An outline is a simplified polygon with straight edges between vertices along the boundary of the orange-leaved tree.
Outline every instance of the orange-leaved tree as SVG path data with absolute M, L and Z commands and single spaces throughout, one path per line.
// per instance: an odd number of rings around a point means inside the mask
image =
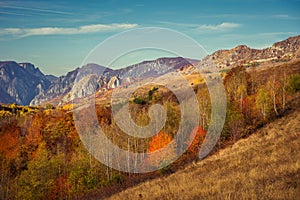
M 148 163 L 153 166 L 160 166 L 165 164 L 163 163 L 168 163 L 174 159 L 176 155 L 175 148 L 175 144 L 170 142 L 173 142 L 172 141 L 172 136 L 166 132 L 160 132 L 155 136 L 153 137 L 149 144 L 148 151 L 150 153 L 155 153 L 150 155 L 148 159 Z M 166 146 L 170 144 L 168 143 L 171 143 L 171 145 L 167 147 Z M 159 151 L 159 153 L 156 153 L 156 151 Z

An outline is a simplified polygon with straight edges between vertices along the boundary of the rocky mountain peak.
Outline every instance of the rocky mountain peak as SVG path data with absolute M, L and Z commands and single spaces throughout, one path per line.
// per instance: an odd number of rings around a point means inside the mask
M 237 51 L 240 50 L 250 50 L 250 48 L 246 45 L 239 45 L 233 49 Z
M 50 81 L 46 79 L 44 75 L 40 71 L 30 64 L 26 64 L 20 65 L 13 61 L 7 61 L 3 62 L 0 62 L 0 83 L 2 96 L 6 97 L 0 100 L 0 102 L 5 103 L 17 103 L 23 105 L 28 105 L 33 98 L 41 92 L 47 90 L 50 84 Z
M 19 66 L 22 67 L 30 73 L 35 76 L 42 78 L 44 78 L 44 74 L 38 69 L 40 68 L 36 68 L 33 64 L 29 63 L 18 63 Z

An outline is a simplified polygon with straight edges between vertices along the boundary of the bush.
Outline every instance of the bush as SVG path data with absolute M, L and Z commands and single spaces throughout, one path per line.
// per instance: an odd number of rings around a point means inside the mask
M 295 74 L 297 75 L 293 75 L 289 77 L 288 84 L 288 90 L 290 93 L 294 93 L 300 91 L 300 74 Z
M 110 182 L 111 183 L 116 183 L 120 185 L 122 185 L 122 184 L 124 181 L 124 179 L 122 175 L 120 174 L 115 174 L 112 178 Z
M 137 104 L 144 105 L 147 103 L 146 101 L 139 97 L 135 97 L 133 101 L 133 102 Z
M 171 164 L 169 165 L 168 165 L 160 169 L 159 171 L 161 175 L 166 175 L 174 173 L 173 169 L 172 168 Z
M 48 103 L 48 105 L 47 103 L 45 107 L 47 108 L 45 109 L 54 109 L 55 108 L 52 104 Z

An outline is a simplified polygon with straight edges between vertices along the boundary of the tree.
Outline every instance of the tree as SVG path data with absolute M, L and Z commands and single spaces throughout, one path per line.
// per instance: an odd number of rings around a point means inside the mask
M 161 151 L 159 154 L 154 154 L 149 156 L 148 163 L 153 166 L 160 166 L 164 165 L 165 162 L 169 162 L 170 161 L 176 156 L 175 147 L 173 144 L 172 146 L 168 148 L 166 152 Z M 153 153 L 160 150 L 170 143 L 172 140 L 172 136 L 170 135 L 166 132 L 160 132 L 155 136 L 153 137 L 149 144 L 148 151 L 149 153 Z
M 257 119 L 257 115 L 258 113 L 257 109 L 255 105 L 255 95 L 250 95 L 245 98 L 244 97 L 242 104 L 243 102 L 243 109 L 242 111 L 243 117 L 245 121 L 245 125 L 253 125 Z
M 95 189 L 100 186 L 106 184 L 104 183 L 108 183 L 109 180 L 105 181 L 105 175 L 104 168 L 101 164 L 91 157 L 89 152 L 87 152 L 83 146 L 80 146 L 76 151 L 70 162 L 69 173 L 69 175 L 67 179 L 67 182 L 70 187 L 70 192 L 74 194 L 89 191 Z
M 231 69 L 228 73 L 224 81 L 225 83 L 227 95 L 230 101 L 238 105 L 240 110 L 244 109 L 243 108 L 242 100 L 247 96 L 248 87 L 248 83 L 247 80 L 250 80 L 249 75 L 246 71 L 246 68 L 243 66 L 238 66 L 238 67 Z
M 271 104 L 270 100 L 271 101 L 270 97 L 267 91 L 264 87 L 260 87 L 258 90 L 256 100 L 256 106 L 260 111 L 265 121 L 269 114 L 271 109 L 270 108 Z
M 18 199 L 44 199 L 51 194 L 51 188 L 53 188 L 56 177 L 61 175 L 60 169 L 65 169 L 64 164 L 63 157 L 59 155 L 54 157 L 50 157 L 50 154 L 45 147 L 45 143 L 41 143 L 38 148 L 36 156 L 29 162 L 28 166 L 28 170 L 24 170 L 21 174 L 18 180 Z
M 153 137 L 149 144 L 148 152 L 153 152 L 162 148 L 172 141 L 172 136 L 165 132 L 160 132 L 155 136 Z
M 200 118 L 200 123 L 203 128 L 208 128 L 210 120 L 211 108 L 211 106 L 210 95 L 207 87 L 202 87 L 204 88 L 199 88 L 197 92 L 197 97 L 199 106 Z
M 153 100 L 153 95 L 158 89 L 158 87 L 154 86 L 152 86 L 150 90 L 148 92 L 148 99 L 149 101 Z
M 279 94 L 278 94 L 280 90 L 280 85 L 278 81 L 277 82 L 277 77 L 275 73 L 274 75 L 272 75 L 270 79 L 267 83 L 267 89 L 270 94 L 271 99 L 272 97 L 273 108 L 276 115 L 277 117 L 279 114 L 277 106 L 277 99 Z
M 255 94 L 256 93 L 258 81 L 257 80 L 257 71 L 254 63 L 252 63 L 252 65 L 250 69 L 250 75 L 249 79 L 250 79 L 251 94 Z
M 287 89 L 290 94 L 296 93 L 296 92 L 300 91 L 300 74 L 294 74 L 296 75 L 292 75 L 288 78 Z
M 200 150 L 202 142 L 204 141 L 206 135 L 206 131 L 201 127 L 203 126 L 198 126 L 194 128 L 191 133 L 189 139 L 186 143 L 188 146 L 189 144 L 188 151 L 190 152 L 194 155 L 197 155 Z
M 287 82 L 287 74 L 286 76 L 287 65 L 283 65 L 282 67 L 283 71 L 284 72 L 280 74 L 283 74 L 281 75 L 279 80 L 280 80 L 281 89 L 282 101 L 282 109 L 283 113 L 285 110 L 286 100 L 287 96 L 286 98 Z

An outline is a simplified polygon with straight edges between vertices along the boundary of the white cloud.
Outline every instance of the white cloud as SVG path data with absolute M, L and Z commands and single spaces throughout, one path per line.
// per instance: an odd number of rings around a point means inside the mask
M 135 24 L 123 23 L 125 24 L 95 24 L 77 27 L 75 28 L 65 28 L 53 27 L 31 28 L 8 28 L 0 29 L 0 35 L 16 35 L 20 37 L 25 37 L 39 35 L 65 35 L 84 34 L 91 33 L 106 32 L 110 32 L 115 31 L 124 30 L 136 27 L 139 25 Z
M 219 24 L 215 25 L 211 25 L 203 24 L 205 25 L 200 25 L 198 28 L 199 31 L 225 31 L 229 29 L 232 29 L 241 27 L 241 24 L 235 23 L 224 22 L 224 23 Z

